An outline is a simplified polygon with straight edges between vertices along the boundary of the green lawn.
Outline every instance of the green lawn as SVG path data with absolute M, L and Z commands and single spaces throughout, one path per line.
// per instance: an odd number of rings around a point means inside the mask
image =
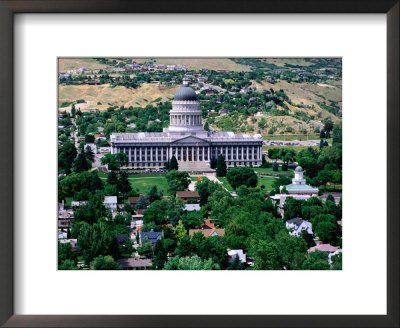
M 156 185 L 158 190 L 163 190 L 165 195 L 168 188 L 167 178 L 166 180 L 165 174 L 137 174 L 133 175 L 128 175 L 128 179 L 133 189 L 138 189 L 139 193 L 145 193 L 148 187 Z M 107 179 L 107 173 L 98 173 L 100 178 L 103 180 Z
M 311 146 L 267 146 L 263 145 L 262 148 L 263 151 L 266 151 L 270 149 L 280 148 L 284 148 L 286 149 L 291 148 L 295 150 L 296 151 L 300 151 L 306 149 L 307 149 Z M 313 146 L 311 147 L 318 151 L 319 147 L 319 146 Z
M 263 139 L 266 140 L 298 140 L 302 141 L 307 140 L 320 140 L 319 135 L 275 135 L 273 136 L 263 136 Z
M 293 173 L 293 169 L 288 168 L 288 171 L 282 171 L 282 168 L 280 164 L 279 166 L 279 170 L 277 171 L 273 171 L 272 167 L 268 168 L 254 168 L 254 171 L 259 172 L 275 174 L 291 174 Z
M 277 178 L 269 176 L 262 176 L 264 177 L 259 176 L 258 178 L 258 182 L 257 187 L 259 187 L 262 185 L 266 186 L 265 187 L 264 191 L 268 191 L 272 190 L 272 185 L 273 181 Z M 222 182 L 224 187 L 229 191 L 234 191 L 234 190 L 228 182 L 226 177 L 218 177 L 218 179 Z

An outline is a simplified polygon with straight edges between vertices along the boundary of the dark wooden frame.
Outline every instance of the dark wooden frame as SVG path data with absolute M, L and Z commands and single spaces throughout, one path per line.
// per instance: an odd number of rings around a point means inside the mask
M 399 327 L 399 172 L 399 6 L 399 0 L 272 0 L 268 1 L 254 0 L 202 0 L 198 1 L 174 0 L 129 1 L 125 0 L 58 0 L 21 1 L 0 0 L 0 61 L 1 65 L 0 82 L 0 135 L 2 142 L 2 152 L 0 159 L 0 323 L 7 327 L 160 327 L 197 327 L 201 326 L 254 327 Z M 358 316 L 354 315 L 340 316 L 324 315 L 306 316 L 211 316 L 156 316 L 124 315 L 120 316 L 38 315 L 14 315 L 13 278 L 13 173 L 13 13 L 128 13 L 140 13 L 370 13 L 386 13 L 387 19 L 387 202 L 387 315 Z

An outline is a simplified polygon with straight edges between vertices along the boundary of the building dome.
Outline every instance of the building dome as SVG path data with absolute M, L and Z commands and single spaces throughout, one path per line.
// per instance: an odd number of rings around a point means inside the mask
M 187 84 L 183 84 L 178 90 L 175 94 L 174 99 L 176 101 L 197 101 L 197 96 L 194 90 Z
M 295 169 L 295 172 L 303 172 L 303 168 L 301 166 L 297 166 Z

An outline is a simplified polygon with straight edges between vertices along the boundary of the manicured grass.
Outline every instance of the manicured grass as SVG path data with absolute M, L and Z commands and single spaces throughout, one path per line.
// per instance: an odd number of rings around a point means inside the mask
M 267 176 L 259 177 L 261 176 L 258 177 L 258 181 L 257 188 L 258 188 L 262 185 L 266 186 L 265 187 L 264 191 L 268 191 L 272 190 L 272 184 L 276 178 L 275 177 Z M 228 182 L 226 177 L 218 177 L 218 179 L 222 182 L 224 187 L 229 191 L 234 191 L 234 190 Z
M 267 176 L 259 176 L 259 181 L 257 187 L 260 187 L 261 185 L 265 186 L 265 189 L 263 190 L 270 191 L 273 189 L 272 185 L 275 179 L 276 179 L 275 177 Z
M 300 151 L 306 149 L 307 149 L 311 146 L 267 146 L 263 145 L 262 148 L 263 151 L 266 151 L 270 149 L 281 148 L 286 148 L 286 149 L 290 148 L 295 150 L 296 151 Z M 319 146 L 313 146 L 311 147 L 318 151 L 319 147 Z
M 133 189 L 139 191 L 139 193 L 145 193 L 148 187 L 155 185 L 159 191 L 163 190 L 165 195 L 168 188 L 167 178 L 166 180 L 165 174 L 139 174 L 135 175 L 128 175 L 128 179 Z M 98 173 L 100 178 L 103 180 L 107 179 L 107 173 Z
M 297 140 L 301 141 L 308 140 L 320 140 L 319 135 L 275 135 L 273 136 L 263 136 L 263 139 L 266 140 Z
M 278 174 L 291 174 L 293 173 L 293 169 L 288 168 L 288 171 L 282 171 L 282 167 L 280 164 L 278 171 L 273 171 L 272 167 L 268 168 L 254 168 L 254 171 L 259 172 L 265 173 Z

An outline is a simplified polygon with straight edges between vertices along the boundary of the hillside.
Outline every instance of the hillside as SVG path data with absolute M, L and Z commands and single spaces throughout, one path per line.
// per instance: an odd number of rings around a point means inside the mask
M 120 86 L 112 88 L 107 84 L 95 86 L 93 85 L 63 85 L 59 86 L 59 106 L 64 102 L 73 102 L 79 99 L 83 99 L 90 102 L 90 108 L 99 108 L 100 110 L 104 110 L 111 106 L 123 106 L 127 107 L 131 106 L 135 107 L 139 106 L 143 107 L 149 104 L 156 99 L 161 98 L 159 101 L 166 101 L 173 97 L 178 88 L 178 86 L 160 88 L 158 85 L 152 84 L 144 84 L 136 89 L 127 88 Z

